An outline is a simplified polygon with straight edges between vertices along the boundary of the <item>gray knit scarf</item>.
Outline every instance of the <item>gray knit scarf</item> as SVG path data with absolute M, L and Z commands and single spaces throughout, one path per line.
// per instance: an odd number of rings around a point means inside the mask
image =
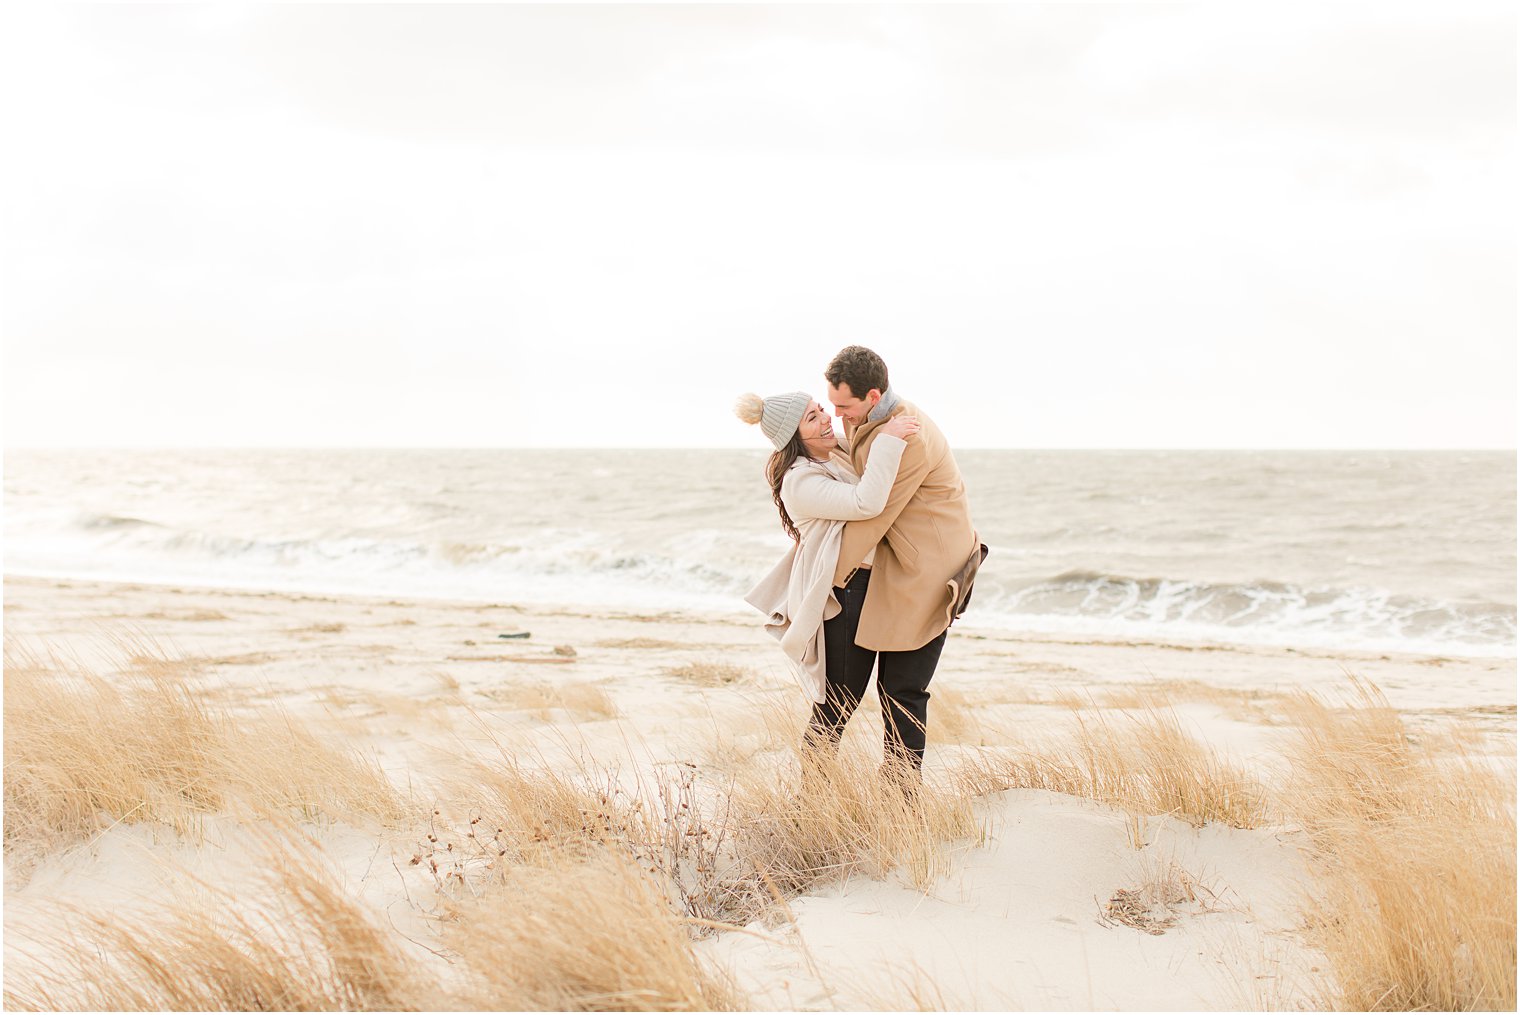
M 868 415 L 868 421 L 876 422 L 886 419 L 900 403 L 901 399 L 890 385 L 876 406 Z

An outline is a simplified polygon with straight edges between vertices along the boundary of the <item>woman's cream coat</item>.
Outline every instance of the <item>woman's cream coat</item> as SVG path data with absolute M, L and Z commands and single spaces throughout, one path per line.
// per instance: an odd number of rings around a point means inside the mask
M 823 623 L 839 613 L 840 605 L 831 593 L 845 521 L 867 519 L 881 513 L 891 492 L 906 444 L 902 439 L 882 434 L 876 436 L 867 469 L 858 479 L 844 455 L 836 454 L 824 463 L 800 457 L 782 479 L 781 498 L 801 537 L 769 574 L 746 595 L 746 601 L 767 615 L 766 630 L 778 639 L 804 690 L 814 702 L 824 703 L 826 686 Z

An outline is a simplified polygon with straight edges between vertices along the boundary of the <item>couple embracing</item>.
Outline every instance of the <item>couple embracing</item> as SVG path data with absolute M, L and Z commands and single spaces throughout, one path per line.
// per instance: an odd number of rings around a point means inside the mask
M 765 469 L 783 526 L 794 546 L 745 599 L 769 616 L 765 628 L 776 637 L 814 704 L 804 741 L 804 758 L 836 750 L 849 717 L 864 696 L 874 666 L 885 729 L 884 772 L 911 779 L 921 771 L 927 732 L 929 688 L 951 624 L 965 607 L 977 568 L 987 553 L 971 524 L 966 491 L 954 458 L 939 428 L 891 387 L 885 362 L 867 347 L 847 346 L 825 370 L 829 399 L 844 428 L 844 440 L 835 434 L 829 413 L 806 393 L 742 397 L 735 409 L 742 420 L 758 425 L 776 449 Z

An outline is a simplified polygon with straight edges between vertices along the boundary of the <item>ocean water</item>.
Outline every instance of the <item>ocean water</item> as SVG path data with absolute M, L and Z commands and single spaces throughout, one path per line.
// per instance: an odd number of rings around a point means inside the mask
M 4 465 L 4 554 L 7 573 L 489 600 L 591 603 L 630 609 L 695 608 L 747 612 L 741 596 L 787 548 L 762 475 L 764 452 L 724 450 L 179 450 L 8 452 Z M 959 453 L 978 529 L 991 548 L 966 623 L 1026 631 L 1500 657 L 1516 655 L 1516 457 L 1508 452 L 1079 452 L 983 450 Z

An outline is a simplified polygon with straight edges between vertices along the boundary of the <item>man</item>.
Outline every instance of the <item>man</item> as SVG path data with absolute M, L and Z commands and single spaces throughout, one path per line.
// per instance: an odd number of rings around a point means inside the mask
M 909 441 L 884 510 L 877 517 L 846 523 L 833 584 L 847 622 L 835 639 L 849 638 L 851 643 L 829 646 L 829 702 L 815 707 L 810 733 L 837 743 L 844 726 L 865 691 L 874 662 L 886 730 L 886 762 L 912 774 L 921 769 L 926 736 L 928 687 L 936 668 L 972 556 L 980 564 L 979 542 L 971 523 L 966 492 L 959 469 L 941 431 L 921 410 L 902 400 L 890 386 L 886 364 L 875 352 L 860 346 L 845 347 L 824 372 L 830 398 L 850 440 L 850 457 L 857 472 L 863 472 L 879 428 L 887 419 L 904 414 L 918 417 L 921 431 Z

